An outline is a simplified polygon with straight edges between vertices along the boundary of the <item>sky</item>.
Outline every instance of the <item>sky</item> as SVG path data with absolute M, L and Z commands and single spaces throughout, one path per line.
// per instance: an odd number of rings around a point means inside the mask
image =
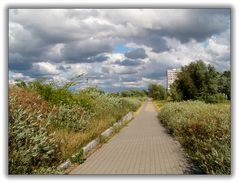
M 27 82 L 40 78 L 44 78 L 48 81 L 54 81 L 58 83 L 68 82 L 82 73 L 84 75 L 77 81 L 81 82 L 74 89 L 84 88 L 90 86 L 96 86 L 106 91 L 112 92 L 116 92 L 128 89 L 146 89 L 150 83 L 154 82 L 166 86 L 166 70 L 174 68 L 179 68 L 197 60 L 202 60 L 207 64 L 211 64 L 220 72 L 230 69 L 230 9 L 9 9 L 9 81 L 21 79 Z

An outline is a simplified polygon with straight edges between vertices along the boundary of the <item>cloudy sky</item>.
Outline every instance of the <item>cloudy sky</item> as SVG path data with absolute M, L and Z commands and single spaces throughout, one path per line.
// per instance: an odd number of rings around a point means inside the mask
M 70 80 L 80 74 L 85 73 L 81 80 L 81 84 L 76 87 L 96 86 L 107 91 L 119 91 L 124 89 L 147 88 L 148 84 L 154 82 L 166 85 L 166 70 L 183 66 L 193 61 L 201 59 L 207 63 L 214 65 L 218 71 L 230 70 L 230 9 L 105 9 L 31 9 L 9 9 L 9 80 L 22 79 L 26 81 L 30 81 L 36 78 L 45 78 L 59 82 L 64 82 Z

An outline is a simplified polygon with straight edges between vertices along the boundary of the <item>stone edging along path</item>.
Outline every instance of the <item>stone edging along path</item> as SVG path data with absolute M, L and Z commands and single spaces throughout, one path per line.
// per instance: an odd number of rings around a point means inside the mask
M 91 141 L 85 146 L 81 149 L 83 149 L 83 157 L 87 157 L 85 156 L 98 145 L 101 141 L 100 139 L 102 138 L 106 138 L 110 136 L 114 130 L 115 129 L 120 126 L 124 125 L 127 121 L 131 121 L 134 117 L 134 113 L 132 112 L 130 112 L 126 115 L 120 120 L 114 123 L 113 126 L 107 129 L 103 132 L 98 137 Z M 57 167 L 59 170 L 63 170 L 66 169 L 72 165 L 72 163 L 70 159 L 67 159 L 66 161 L 61 164 Z M 72 158 L 74 156 L 73 154 Z

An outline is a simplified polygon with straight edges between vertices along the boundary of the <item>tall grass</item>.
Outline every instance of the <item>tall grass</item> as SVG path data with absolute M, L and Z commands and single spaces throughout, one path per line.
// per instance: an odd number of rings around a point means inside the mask
M 230 119 L 230 105 L 226 104 L 205 104 L 204 102 L 194 101 L 188 101 L 186 102 L 168 103 L 162 107 L 159 113 L 160 122 L 164 124 L 169 130 L 179 141 L 187 151 L 191 157 L 205 173 L 212 174 L 231 174 L 231 142 Z
M 95 88 L 89 88 L 72 93 L 65 87 L 56 87 L 53 83 L 48 84 L 37 81 L 26 85 L 22 88 L 16 87 L 10 87 L 9 92 L 9 174 L 40 174 L 61 173 L 56 171 L 55 166 L 80 150 L 84 145 L 97 136 L 130 111 L 134 111 L 140 106 L 141 102 L 138 98 L 113 96 Z

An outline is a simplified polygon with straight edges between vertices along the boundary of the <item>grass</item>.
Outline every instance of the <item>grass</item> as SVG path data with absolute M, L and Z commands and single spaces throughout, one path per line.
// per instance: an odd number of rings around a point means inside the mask
M 189 155 L 194 161 L 205 173 L 210 174 L 226 174 L 226 175 L 231 173 L 231 136 L 230 125 L 231 127 L 230 118 L 230 105 L 226 102 L 227 103 L 211 104 L 207 104 L 203 102 L 195 101 L 186 101 L 184 102 L 171 102 L 164 105 L 159 112 L 159 116 L 160 122 L 166 126 L 169 130 L 183 146 Z
M 154 100 L 154 104 L 157 110 L 159 111 L 167 102 L 167 100 Z
M 23 88 L 17 87 L 9 87 L 9 174 L 55 174 L 64 172 L 55 171 L 55 167 L 68 158 L 80 151 L 82 147 L 112 125 L 115 122 L 120 119 L 130 111 L 136 111 L 142 103 L 141 99 L 136 97 L 126 97 L 114 96 L 94 88 L 89 88 L 75 92 L 71 92 L 65 88 L 58 88 L 52 84 L 46 84 L 37 82 Z M 77 155 L 76 161 L 80 161 Z

